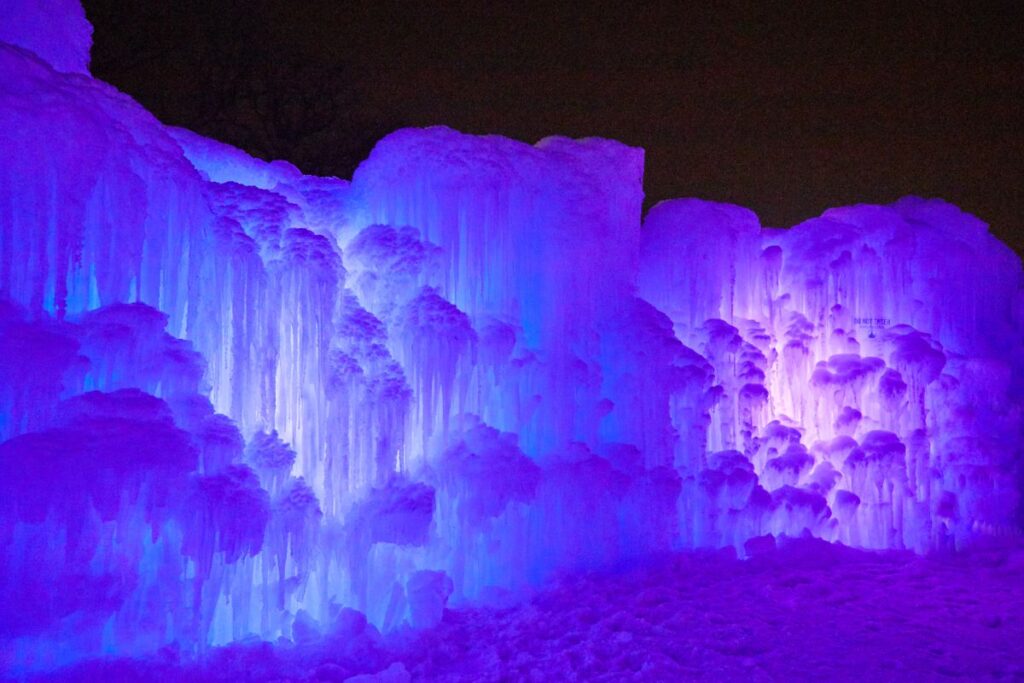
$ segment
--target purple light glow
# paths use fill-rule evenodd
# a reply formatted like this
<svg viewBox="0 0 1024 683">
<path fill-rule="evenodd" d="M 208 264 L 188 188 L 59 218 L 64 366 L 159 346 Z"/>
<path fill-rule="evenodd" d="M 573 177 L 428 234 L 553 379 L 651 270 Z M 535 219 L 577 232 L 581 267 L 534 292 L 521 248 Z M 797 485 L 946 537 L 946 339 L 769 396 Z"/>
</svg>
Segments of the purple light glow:
<svg viewBox="0 0 1024 683">
<path fill-rule="evenodd" d="M 1019 531 L 1024 303 L 1020 260 L 977 219 L 942 201 L 907 197 L 891 205 L 840 207 L 785 231 L 766 228 L 745 208 L 691 199 L 662 202 L 641 221 L 643 151 L 610 140 L 549 138 L 533 146 L 498 137 L 474 137 L 443 128 L 399 130 L 382 140 L 350 181 L 305 176 L 288 163 L 263 163 L 225 145 L 162 125 L 131 99 L 87 75 L 89 28 L 76 4 L 23 1 L 0 11 L 0 165 L 0 669 L 15 676 L 41 674 L 104 655 L 217 661 L 237 641 L 286 639 L 409 677 L 380 634 L 399 634 L 414 660 L 438 637 L 466 638 L 444 609 L 463 606 L 494 634 L 544 612 L 585 589 L 601 604 L 658 624 L 657 603 L 700 600 L 665 578 L 693 574 L 741 621 L 758 607 L 722 599 L 716 571 L 736 571 L 758 590 L 787 574 L 772 550 L 777 538 L 828 592 L 823 566 L 858 567 L 877 577 L 898 565 L 909 586 L 926 561 L 907 554 L 870 556 L 802 536 L 864 549 L 926 552 L 964 550 Z M 563 575 L 625 567 L 654 602 L 623 606 L 604 579 L 555 580 Z M 664 559 L 671 551 L 724 548 L 750 561 L 744 567 L 720 554 Z M 687 675 L 676 663 L 654 664 L 648 681 Z M 287 669 L 293 651 L 245 650 Z M 1000 585 L 1011 591 L 1024 563 L 1018 550 Z M 462 675 L 482 680 L 488 665 L 475 654 Z M 734 637 L 743 656 L 760 657 L 755 637 Z M 319 666 L 321 681 L 362 672 Z M 46 11 L 68 19 L 44 31 Z"/>
</svg>

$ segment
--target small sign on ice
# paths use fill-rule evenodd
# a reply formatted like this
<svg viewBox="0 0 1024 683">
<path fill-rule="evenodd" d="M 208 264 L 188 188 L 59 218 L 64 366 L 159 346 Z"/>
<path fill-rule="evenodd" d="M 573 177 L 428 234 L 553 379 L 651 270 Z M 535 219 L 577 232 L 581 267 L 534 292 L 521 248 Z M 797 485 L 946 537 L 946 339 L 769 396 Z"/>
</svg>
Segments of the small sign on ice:
<svg viewBox="0 0 1024 683">
<path fill-rule="evenodd" d="M 854 317 L 854 324 L 859 327 L 867 327 L 869 330 L 868 338 L 875 338 L 874 329 L 876 327 L 884 328 L 891 325 L 891 320 L 883 317 Z"/>
</svg>

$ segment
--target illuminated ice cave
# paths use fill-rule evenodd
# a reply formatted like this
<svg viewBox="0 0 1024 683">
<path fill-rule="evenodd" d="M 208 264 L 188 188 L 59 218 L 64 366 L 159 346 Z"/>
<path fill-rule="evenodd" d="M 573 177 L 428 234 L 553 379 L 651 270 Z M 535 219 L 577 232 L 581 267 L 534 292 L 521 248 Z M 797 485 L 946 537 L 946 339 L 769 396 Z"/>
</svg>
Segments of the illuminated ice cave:
<svg viewBox="0 0 1024 683">
<path fill-rule="evenodd" d="M 133 100 L 88 75 L 89 26 L 74 0 L 53 1 L 43 22 L 29 1 L 4 3 L 0 21 L 0 669 L 25 677 L 108 656 L 186 660 L 245 642 L 283 649 L 366 634 L 404 633 L 407 641 L 441 626 L 447 609 L 511 609 L 564 577 L 679 562 L 693 572 L 703 551 L 713 564 L 728 550 L 737 564 L 788 538 L 842 563 L 854 549 L 958 554 L 984 539 L 1019 535 L 1024 328 L 1021 260 L 980 220 L 939 199 L 904 198 L 890 205 L 838 207 L 788 229 L 767 229 L 747 208 L 692 199 L 661 202 L 642 216 L 644 151 L 609 140 L 548 138 L 532 145 L 500 137 L 466 135 L 444 127 L 400 130 L 382 139 L 350 180 L 305 176 L 286 162 L 265 163 L 227 145 L 163 125 Z M 383 660 L 376 680 L 409 680 L 405 667 Z"/>
</svg>

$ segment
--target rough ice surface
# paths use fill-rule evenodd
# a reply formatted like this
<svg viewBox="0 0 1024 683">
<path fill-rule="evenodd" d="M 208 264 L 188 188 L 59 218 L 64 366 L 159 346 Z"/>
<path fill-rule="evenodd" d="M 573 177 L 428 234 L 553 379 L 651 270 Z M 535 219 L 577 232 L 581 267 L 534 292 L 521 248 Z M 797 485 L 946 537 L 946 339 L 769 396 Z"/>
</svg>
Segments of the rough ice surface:
<svg viewBox="0 0 1024 683">
<path fill-rule="evenodd" d="M 93 31 L 78 0 L 5 0 L 0 6 L 0 42 L 32 51 L 58 71 L 88 75 Z"/>
<path fill-rule="evenodd" d="M 103 655 L 196 657 L 226 643 L 287 640 L 296 645 L 334 641 L 355 662 L 386 634 L 445 633 L 445 608 L 507 609 L 563 576 L 653 562 L 671 551 L 730 548 L 742 558 L 770 551 L 780 539 L 810 536 L 862 549 L 944 553 L 1020 532 L 1022 353 L 1021 261 L 977 219 L 942 201 L 908 197 L 891 205 L 840 207 L 787 230 L 768 229 L 746 208 L 691 199 L 662 202 L 642 217 L 643 151 L 608 140 L 548 138 L 535 145 L 436 128 L 399 130 L 382 140 L 350 180 L 307 177 L 285 162 L 264 163 L 225 145 L 161 124 L 131 99 L 87 75 L 89 28 L 77 4 L 12 2 L 0 12 L 0 283 L 0 667 L 17 675 L 45 672 Z M 407 680 L 405 665 L 378 656 L 379 680 Z M 839 566 L 859 555 L 819 551 Z"/>
</svg>

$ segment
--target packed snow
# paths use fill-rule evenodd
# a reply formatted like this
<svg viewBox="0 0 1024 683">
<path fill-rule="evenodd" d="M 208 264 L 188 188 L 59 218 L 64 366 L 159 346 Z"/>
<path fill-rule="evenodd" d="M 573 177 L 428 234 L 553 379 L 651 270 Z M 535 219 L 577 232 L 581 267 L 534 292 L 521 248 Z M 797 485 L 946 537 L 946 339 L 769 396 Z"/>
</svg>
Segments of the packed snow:
<svg viewBox="0 0 1024 683">
<path fill-rule="evenodd" d="M 256 680 L 364 683 L 404 683 L 410 681 L 792 681 L 826 679 L 832 681 L 1012 681 L 1024 679 L 1024 659 L 1019 648 L 1024 635 L 1024 543 L 1019 539 L 991 539 L 970 554 L 922 557 L 906 552 L 867 553 L 810 539 L 789 540 L 779 545 L 760 537 L 752 546 L 753 558 L 741 562 L 730 549 L 663 556 L 615 571 L 561 577 L 527 601 L 513 605 L 493 604 L 447 611 L 437 627 L 382 634 L 356 612 L 343 611 L 324 637 L 277 644 L 243 642 L 213 651 L 202 665 L 184 661 L 180 652 L 167 648 L 148 661 L 110 659 L 79 665 L 37 681 L 148 680 L 217 681 Z"/>
</svg>

